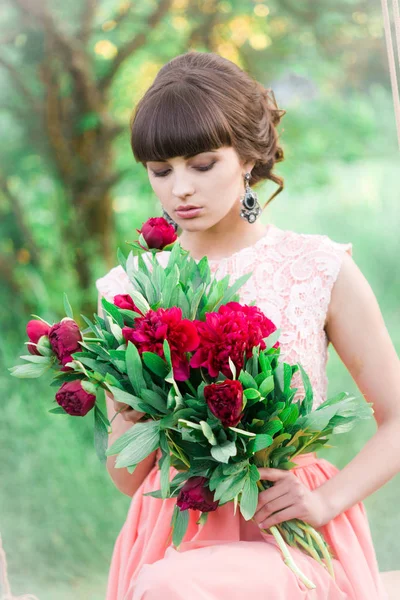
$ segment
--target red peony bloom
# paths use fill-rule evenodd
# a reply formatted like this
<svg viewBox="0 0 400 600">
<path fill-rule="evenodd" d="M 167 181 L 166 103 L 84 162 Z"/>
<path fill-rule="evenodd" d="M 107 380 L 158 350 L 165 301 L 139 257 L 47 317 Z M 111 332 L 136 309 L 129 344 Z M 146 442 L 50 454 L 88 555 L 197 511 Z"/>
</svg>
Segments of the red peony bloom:
<svg viewBox="0 0 400 600">
<path fill-rule="evenodd" d="M 223 427 L 233 427 L 237 425 L 241 419 L 243 410 L 243 389 L 241 381 L 228 379 L 226 381 L 214 383 L 204 387 L 204 395 L 208 406 L 214 415 L 221 420 Z"/>
<path fill-rule="evenodd" d="M 178 307 L 165 308 L 160 308 L 155 311 L 150 309 L 143 317 L 137 317 L 135 320 L 135 328 L 125 327 L 122 330 L 122 334 L 125 340 L 134 343 L 140 354 L 146 351 L 153 352 L 164 358 L 163 345 L 164 339 L 167 339 L 171 349 L 171 359 L 173 367 L 174 377 L 177 381 L 186 381 L 189 377 L 189 365 L 185 353 L 193 351 L 198 346 L 199 338 L 195 324 L 191 321 L 187 319 L 182 319 L 182 310 Z"/>
<path fill-rule="evenodd" d="M 260 349 L 265 349 L 263 338 L 276 330 L 275 326 L 257 307 L 244 305 L 234 302 L 230 302 L 219 308 L 218 312 L 206 313 L 206 321 L 195 321 L 200 338 L 199 347 L 189 362 L 191 367 L 206 367 L 211 377 L 217 377 L 220 371 L 227 377 L 231 378 L 232 374 L 229 364 L 229 356 L 238 372 L 244 367 L 244 352 L 247 359 L 252 356 L 252 348 L 260 344 Z M 278 341 L 274 347 L 279 346 Z"/>
<path fill-rule="evenodd" d="M 113 301 L 114 305 L 122 309 L 125 309 L 134 311 L 140 314 L 143 314 L 135 304 L 132 298 L 129 294 L 118 294 L 120 295 L 115 295 Z"/>
<path fill-rule="evenodd" d="M 63 371 L 69 371 L 71 367 L 65 367 L 66 363 L 71 362 L 73 359 L 71 355 L 75 352 L 81 351 L 81 347 L 78 342 L 82 340 L 81 333 L 77 324 L 74 320 L 67 317 L 52 326 L 49 332 L 49 337 L 50 343 L 61 364 L 64 366 Z"/>
<path fill-rule="evenodd" d="M 96 396 L 85 391 L 82 387 L 80 380 L 75 380 L 73 381 L 65 382 L 60 388 L 55 397 L 57 402 L 69 415 L 76 416 L 84 416 L 95 406 Z"/>
<path fill-rule="evenodd" d="M 243 312 L 247 317 L 249 321 L 249 335 L 246 353 L 246 358 L 250 358 L 252 355 L 252 348 L 260 344 L 260 349 L 264 350 L 267 346 L 262 339 L 267 337 L 277 329 L 274 323 L 256 306 L 241 305 L 239 302 L 230 302 L 220 307 L 218 312 L 223 315 L 225 311 L 235 310 Z M 273 347 L 277 349 L 280 345 L 278 340 Z"/>
<path fill-rule="evenodd" d="M 27 324 L 26 328 L 26 332 L 30 341 L 37 344 L 42 336 L 48 336 L 51 326 L 44 322 L 40 320 L 30 320 Z M 40 355 L 40 353 L 35 345 L 31 344 L 27 344 L 27 347 L 30 354 Z"/>
<path fill-rule="evenodd" d="M 166 246 L 176 241 L 177 237 L 174 227 L 170 224 L 162 217 L 152 217 L 143 224 L 141 230 L 137 229 L 138 233 L 142 234 L 147 244 L 148 248 L 160 249 L 161 250 Z"/>
<path fill-rule="evenodd" d="M 177 506 L 182 510 L 190 509 L 199 510 L 203 512 L 209 512 L 214 511 L 218 508 L 219 502 L 214 500 L 214 495 L 206 485 L 208 481 L 207 477 L 195 476 L 189 478 L 179 492 L 177 499 Z"/>
</svg>

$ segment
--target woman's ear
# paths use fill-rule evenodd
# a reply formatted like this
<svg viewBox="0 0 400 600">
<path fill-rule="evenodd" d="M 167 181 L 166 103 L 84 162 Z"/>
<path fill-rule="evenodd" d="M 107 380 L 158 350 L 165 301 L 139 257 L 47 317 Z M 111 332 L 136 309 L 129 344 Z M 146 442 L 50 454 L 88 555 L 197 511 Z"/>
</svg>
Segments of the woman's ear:
<svg viewBox="0 0 400 600">
<path fill-rule="evenodd" d="M 255 165 L 255 161 L 248 161 L 244 163 L 242 163 L 243 174 L 243 178 L 246 173 L 251 173 L 251 172 Z"/>
</svg>

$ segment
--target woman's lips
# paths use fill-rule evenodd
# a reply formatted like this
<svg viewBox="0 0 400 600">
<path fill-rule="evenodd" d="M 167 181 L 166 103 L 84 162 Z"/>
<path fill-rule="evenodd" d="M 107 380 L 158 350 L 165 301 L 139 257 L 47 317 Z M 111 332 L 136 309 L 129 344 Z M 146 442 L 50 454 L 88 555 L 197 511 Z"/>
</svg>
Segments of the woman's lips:
<svg viewBox="0 0 400 600">
<path fill-rule="evenodd" d="M 199 215 L 202 209 L 201 206 L 200 208 L 190 209 L 181 210 L 177 210 L 176 213 L 179 217 L 184 218 L 191 218 L 195 217 Z"/>
</svg>

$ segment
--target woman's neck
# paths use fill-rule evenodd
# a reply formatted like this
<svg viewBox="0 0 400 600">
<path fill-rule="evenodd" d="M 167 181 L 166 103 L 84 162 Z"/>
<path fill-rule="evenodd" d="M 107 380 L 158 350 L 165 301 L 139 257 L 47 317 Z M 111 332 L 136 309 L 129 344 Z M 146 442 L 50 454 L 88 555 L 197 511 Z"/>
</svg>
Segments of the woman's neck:
<svg viewBox="0 0 400 600">
<path fill-rule="evenodd" d="M 265 235 L 269 226 L 258 221 L 252 224 L 246 223 L 241 224 L 235 230 L 231 229 L 229 230 L 216 232 L 214 228 L 198 232 L 191 232 L 185 231 L 178 237 L 178 241 L 184 250 L 188 251 L 195 260 L 200 260 L 204 255 L 211 260 L 216 260 L 225 258 L 241 250 L 254 244 Z"/>
</svg>

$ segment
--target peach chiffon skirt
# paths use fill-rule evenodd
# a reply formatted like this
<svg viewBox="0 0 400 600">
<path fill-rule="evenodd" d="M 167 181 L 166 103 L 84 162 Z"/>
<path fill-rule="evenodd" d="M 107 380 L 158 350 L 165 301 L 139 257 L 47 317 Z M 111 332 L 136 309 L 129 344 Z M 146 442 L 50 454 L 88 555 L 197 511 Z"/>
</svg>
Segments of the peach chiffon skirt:
<svg viewBox="0 0 400 600">
<path fill-rule="evenodd" d="M 208 521 L 202 526 L 196 524 L 200 511 L 189 511 L 189 527 L 178 551 L 172 546 L 170 525 L 175 499 L 162 500 L 141 494 L 160 488 L 160 472 L 157 462 L 133 497 L 126 520 L 116 541 L 110 568 L 106 600 L 241 600 L 245 598 L 283 600 L 311 599 L 320 600 L 389 600 L 381 580 L 365 507 L 361 501 L 319 529 L 335 553 L 334 563 L 335 581 L 325 568 L 297 548 L 288 547 L 299 568 L 318 586 L 313 591 L 306 588 L 284 562 L 280 551 L 272 534 L 263 535 L 253 521 L 245 521 L 238 508 L 234 516 L 233 501 L 208 514 Z M 297 467 L 292 470 L 309 489 L 314 489 L 339 472 L 333 464 L 312 452 L 296 458 Z M 170 480 L 178 472 L 171 467 Z"/>
</svg>

